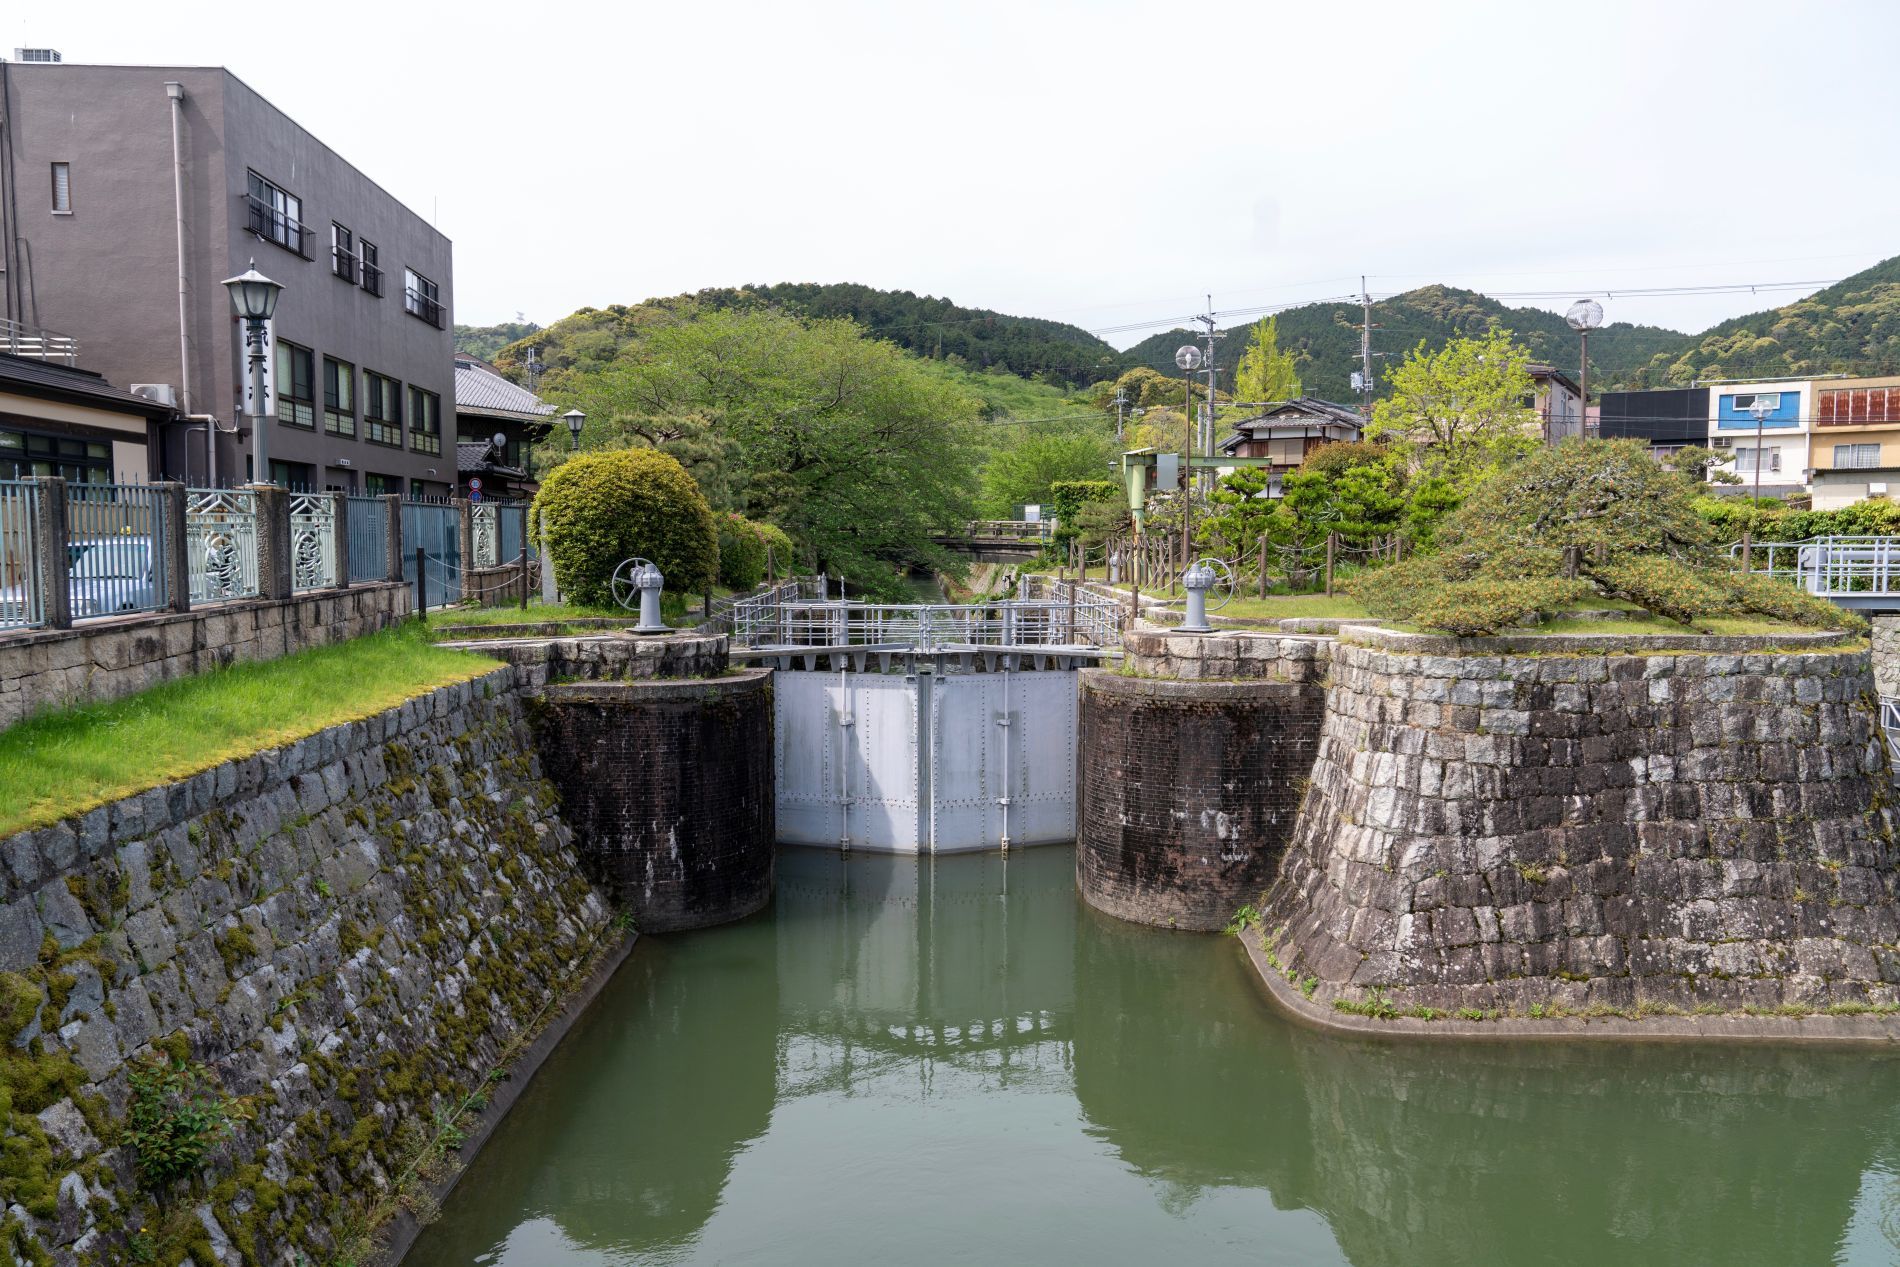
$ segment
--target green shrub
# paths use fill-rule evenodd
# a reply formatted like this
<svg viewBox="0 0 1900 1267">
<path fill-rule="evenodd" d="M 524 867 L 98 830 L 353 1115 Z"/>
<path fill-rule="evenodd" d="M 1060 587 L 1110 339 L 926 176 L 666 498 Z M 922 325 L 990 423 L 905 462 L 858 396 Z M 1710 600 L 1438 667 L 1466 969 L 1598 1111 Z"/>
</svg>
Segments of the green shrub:
<svg viewBox="0 0 1900 1267">
<path fill-rule="evenodd" d="M 1613 596 L 1624 598 L 1652 613 L 1687 624 L 1694 624 L 1697 619 L 1722 612 L 1734 605 L 1720 575 L 1701 574 L 1664 555 L 1640 555 L 1590 566 L 1590 574 Z"/>
<path fill-rule="evenodd" d="M 1076 536 L 1080 528 L 1083 507 L 1095 503 L 1117 503 L 1125 495 L 1121 486 L 1116 480 L 1095 479 L 1091 480 L 1058 480 L 1050 484 L 1050 496 L 1052 511 L 1058 522 L 1055 536 L 1057 540 L 1066 541 Z"/>
<path fill-rule="evenodd" d="M 1484 578 L 1455 582 L 1438 588 L 1417 606 L 1414 618 L 1421 624 L 1458 636 L 1483 636 L 1517 623 L 1532 613 L 1560 608 L 1583 597 L 1591 590 L 1587 583 L 1555 577 L 1510 580 Z"/>
<path fill-rule="evenodd" d="M 656 450 L 632 448 L 576 455 L 558 466 L 546 477 L 530 511 L 544 522 L 556 578 L 567 602 L 604 607 L 612 602 L 611 579 L 618 565 L 631 557 L 645 557 L 661 568 L 668 591 L 691 594 L 709 587 L 718 573 L 719 549 L 715 519 L 700 490 L 677 460 Z"/>
<path fill-rule="evenodd" d="M 134 1068 L 130 1074 L 131 1097 L 122 1139 L 132 1149 L 142 1185 L 155 1194 L 163 1194 L 174 1182 L 197 1171 L 214 1145 L 231 1129 L 230 1102 L 215 1090 L 204 1066 L 175 1059 Z"/>
<path fill-rule="evenodd" d="M 1865 616 L 1803 591 L 1791 582 L 1758 574 L 1736 574 L 1729 579 L 1739 610 L 1811 627 L 1842 629 L 1863 633 L 1869 628 Z"/>
<path fill-rule="evenodd" d="M 719 579 L 721 584 L 736 590 L 751 590 L 764 576 L 766 550 L 764 540 L 751 523 L 737 514 L 729 513 L 718 517 Z"/>
<path fill-rule="evenodd" d="M 762 521 L 751 521 L 752 527 L 759 535 L 766 549 L 766 564 L 768 575 L 774 578 L 782 578 L 796 571 L 796 549 L 789 535 L 776 525 Z"/>
</svg>

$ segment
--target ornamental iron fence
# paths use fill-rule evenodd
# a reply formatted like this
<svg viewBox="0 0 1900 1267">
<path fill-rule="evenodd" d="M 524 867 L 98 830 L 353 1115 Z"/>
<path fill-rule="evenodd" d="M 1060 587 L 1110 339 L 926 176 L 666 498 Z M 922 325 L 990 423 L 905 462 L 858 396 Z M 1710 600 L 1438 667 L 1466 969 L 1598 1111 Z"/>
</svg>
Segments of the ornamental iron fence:
<svg viewBox="0 0 1900 1267">
<path fill-rule="evenodd" d="M 336 575 L 337 495 L 326 493 L 293 493 L 289 499 L 292 588 L 297 591 L 335 587 L 340 581 Z"/>
<path fill-rule="evenodd" d="M 41 495 L 39 485 L 25 481 L 0 481 L 0 630 L 36 629 L 45 623 L 46 615 L 38 563 L 38 541 Z"/>
<path fill-rule="evenodd" d="M 187 491 L 186 524 L 187 560 L 192 604 L 256 597 L 259 592 L 257 494 L 242 490 L 191 489 Z"/>
</svg>

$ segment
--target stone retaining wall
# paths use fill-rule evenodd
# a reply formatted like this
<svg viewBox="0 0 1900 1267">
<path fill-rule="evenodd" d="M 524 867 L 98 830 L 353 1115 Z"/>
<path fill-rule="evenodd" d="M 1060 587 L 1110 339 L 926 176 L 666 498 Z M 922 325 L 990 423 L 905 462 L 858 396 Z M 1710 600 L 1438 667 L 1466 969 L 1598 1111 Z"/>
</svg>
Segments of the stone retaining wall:
<svg viewBox="0 0 1900 1267">
<path fill-rule="evenodd" d="M 1871 620 L 1871 633 L 1873 672 L 1878 693 L 1883 696 L 1900 697 L 1900 616 L 1873 616 Z"/>
<path fill-rule="evenodd" d="M 1383 997 L 1396 1006 L 1453 1009 L 1818 1006 L 1900 1001 L 1900 935 L 1891 769 L 1876 721 L 1868 653 L 1850 645 L 1789 652 L 1734 651 L 1725 639 L 1701 639 L 1700 650 L 1577 655 L 1538 639 L 1555 654 L 1504 653 L 1506 640 L 1427 639 L 1355 629 L 1334 648 L 1322 738 L 1297 832 L 1264 908 L 1265 927 L 1279 967 L 1318 1003 Z"/>
<path fill-rule="evenodd" d="M 608 927 L 608 905 L 589 883 L 535 753 L 510 668 L 381 713 L 0 842 L 0 1065 L 9 1206 L 0 1217 L 0 1246 L 56 1261 L 177 1261 L 187 1249 L 201 1262 L 325 1263 L 336 1258 L 338 1233 L 431 1138 L 438 1113 L 479 1088 L 509 1045 L 561 994 Z M 241 1098 L 235 1132 L 208 1159 L 214 1187 L 180 1194 L 167 1212 L 143 1195 L 130 1148 L 112 1145 L 126 1117 L 133 1070 L 159 1060 L 201 1063 L 224 1093 Z"/>
<path fill-rule="evenodd" d="M 1261 680 L 1303 684 L 1318 682 L 1326 668 L 1331 642 L 1314 636 L 1255 631 L 1223 631 L 1210 634 L 1190 634 L 1147 626 L 1124 634 L 1124 668 L 1137 675 L 1185 680 Z"/>
<path fill-rule="evenodd" d="M 561 798 L 564 819 L 575 828 L 586 868 L 644 932 L 667 932 L 728 922 L 761 910 L 772 897 L 775 835 L 771 670 L 747 668 L 703 681 L 592 681 L 549 685 L 534 710 L 541 751 Z"/>
<path fill-rule="evenodd" d="M 1323 700 L 1317 684 L 1278 681 L 1175 681 L 1132 678 L 1103 669 L 1081 673 L 1077 887 L 1089 904 L 1120 918 L 1185 930 L 1219 930 L 1272 882 L 1294 825 L 1318 739 Z"/>
<path fill-rule="evenodd" d="M 314 646 L 345 640 L 388 627 L 411 612 L 412 591 L 401 582 L 378 582 L 300 595 L 288 600 L 247 600 L 197 608 L 189 612 L 126 616 L 85 622 L 71 629 L 30 631 L 0 635 L 0 728 L 36 713 L 80 702 L 118 698 L 167 680 L 243 661 L 272 659 Z"/>
</svg>

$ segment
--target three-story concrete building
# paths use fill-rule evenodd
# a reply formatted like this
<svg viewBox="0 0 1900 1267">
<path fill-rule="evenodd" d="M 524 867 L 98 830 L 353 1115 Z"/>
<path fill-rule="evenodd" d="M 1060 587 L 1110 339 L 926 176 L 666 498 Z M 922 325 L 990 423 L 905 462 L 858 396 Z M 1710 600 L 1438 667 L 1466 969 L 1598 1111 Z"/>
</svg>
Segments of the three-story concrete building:
<svg viewBox="0 0 1900 1267">
<path fill-rule="evenodd" d="M 269 361 L 270 474 L 290 486 L 445 496 L 455 487 L 451 244 L 444 235 L 224 68 L 0 64 L 0 214 L 4 214 L 6 316 L 22 325 L 61 331 L 78 339 L 82 361 L 112 382 L 177 405 L 178 420 L 160 427 L 149 474 L 224 485 L 260 477 L 244 399 L 245 347 L 221 281 L 255 267 L 283 285 Z"/>
</svg>

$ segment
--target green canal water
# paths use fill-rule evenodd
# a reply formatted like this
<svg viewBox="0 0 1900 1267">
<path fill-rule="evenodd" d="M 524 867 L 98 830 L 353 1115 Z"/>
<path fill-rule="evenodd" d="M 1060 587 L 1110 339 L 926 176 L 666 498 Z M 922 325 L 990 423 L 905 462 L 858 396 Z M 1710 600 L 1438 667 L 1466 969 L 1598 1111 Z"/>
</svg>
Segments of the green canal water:
<svg viewBox="0 0 1900 1267">
<path fill-rule="evenodd" d="M 1857 1051 L 1658 1045 L 1406 1044 L 1335 1037 L 1294 1026 L 1268 1008 L 1232 939 L 1139 929 L 1098 916 L 1075 898 L 1068 847 L 936 860 L 783 851 L 775 908 L 738 926 L 642 940 L 600 999 L 542 1070 L 406 1261 L 423 1267 L 705 1263 L 1005 1262 L 1331 1264 L 1888 1264 L 1900 1258 L 1882 1227 L 1900 1228 L 1900 1057 Z"/>
</svg>

